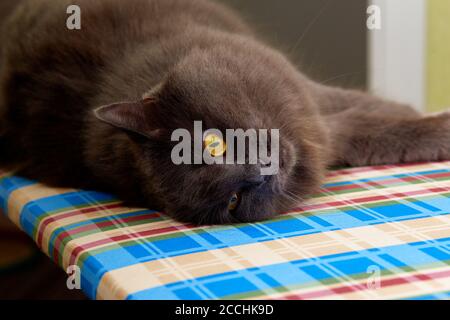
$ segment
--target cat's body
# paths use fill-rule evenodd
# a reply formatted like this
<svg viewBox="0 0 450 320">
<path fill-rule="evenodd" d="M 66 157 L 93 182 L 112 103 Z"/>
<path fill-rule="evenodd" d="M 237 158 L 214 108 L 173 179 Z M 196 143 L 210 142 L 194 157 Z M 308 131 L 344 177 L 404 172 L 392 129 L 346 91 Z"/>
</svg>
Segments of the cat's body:
<svg viewBox="0 0 450 320">
<path fill-rule="evenodd" d="M 360 92 L 325 87 L 311 81 L 300 73 L 279 53 L 260 43 L 240 19 L 223 7 L 207 1 L 159 0 L 80 0 L 76 1 L 32 0 L 19 8 L 6 23 L 2 36 L 2 51 L 0 73 L 0 163 L 22 165 L 22 174 L 55 185 L 92 188 L 115 192 L 124 199 L 165 210 L 177 219 L 198 223 L 210 223 L 259 220 L 289 208 L 319 185 L 327 167 L 334 164 L 359 165 L 450 159 L 450 115 L 424 118 L 410 107 L 384 101 Z M 206 128 L 280 129 L 280 173 L 269 179 L 260 180 L 258 165 L 176 166 L 170 160 L 170 133 L 177 128 L 192 129 L 194 120 L 201 120 Z M 82 14 L 82 30 L 68 30 L 66 9 L 69 4 L 79 4 Z M 239 208 L 231 214 L 227 209 L 227 199 L 237 192 L 240 198 Z M 94 109 L 109 104 L 94 115 Z"/>
</svg>

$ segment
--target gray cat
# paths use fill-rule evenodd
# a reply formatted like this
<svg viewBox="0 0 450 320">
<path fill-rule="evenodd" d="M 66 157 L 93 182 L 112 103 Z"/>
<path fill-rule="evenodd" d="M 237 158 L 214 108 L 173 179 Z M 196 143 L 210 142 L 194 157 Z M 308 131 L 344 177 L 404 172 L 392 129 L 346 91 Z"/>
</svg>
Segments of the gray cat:
<svg viewBox="0 0 450 320">
<path fill-rule="evenodd" d="M 361 92 L 322 86 L 308 79 L 279 52 L 263 44 L 237 15 L 219 4 L 201 0 L 59 0 L 29 0 L 19 6 L 6 22 L 2 35 L 0 87 L 0 159 L 4 166 L 19 165 L 22 175 L 53 185 L 98 189 L 113 192 L 130 203 L 160 209 L 176 219 L 196 224 L 230 223 L 262 220 L 295 207 L 319 186 L 328 167 L 335 165 L 374 165 L 450 159 L 450 113 L 424 117 L 408 106 L 382 100 Z M 260 169 L 264 164 L 222 165 L 175 165 L 171 159 L 171 133 L 178 127 L 193 131 L 194 121 L 202 121 L 204 128 L 280 129 L 279 173 L 272 176 L 261 176 Z M 82 14 L 82 30 L 68 30 L 66 9 L 70 3 L 80 6 Z"/>
</svg>

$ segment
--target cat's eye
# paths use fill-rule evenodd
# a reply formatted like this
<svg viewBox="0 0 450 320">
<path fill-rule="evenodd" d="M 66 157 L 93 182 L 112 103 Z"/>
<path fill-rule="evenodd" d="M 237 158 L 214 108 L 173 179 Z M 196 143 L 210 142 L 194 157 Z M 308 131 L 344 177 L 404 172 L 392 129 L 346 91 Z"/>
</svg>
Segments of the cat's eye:
<svg viewBox="0 0 450 320">
<path fill-rule="evenodd" d="M 221 137 L 213 133 L 208 133 L 208 131 L 205 135 L 203 140 L 204 148 L 212 157 L 219 157 L 224 155 L 226 151 L 226 144 Z"/>
<path fill-rule="evenodd" d="M 237 209 L 238 206 L 240 201 L 240 194 L 238 193 L 234 193 L 231 197 L 228 204 L 228 210 L 231 212 Z"/>
</svg>

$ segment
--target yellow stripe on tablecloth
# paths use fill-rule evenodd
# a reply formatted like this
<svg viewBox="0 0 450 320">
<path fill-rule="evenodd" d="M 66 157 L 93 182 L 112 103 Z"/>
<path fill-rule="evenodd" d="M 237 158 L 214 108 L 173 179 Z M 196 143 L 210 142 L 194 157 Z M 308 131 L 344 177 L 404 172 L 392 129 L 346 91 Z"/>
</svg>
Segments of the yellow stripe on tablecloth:
<svg viewBox="0 0 450 320">
<path fill-rule="evenodd" d="M 63 188 L 51 188 L 39 183 L 37 183 L 13 191 L 10 195 L 8 201 L 8 216 L 15 224 L 21 228 L 20 221 L 20 215 L 23 209 L 28 203 L 41 199 L 66 193 L 74 192 L 78 190 L 73 189 Z"/>
<path fill-rule="evenodd" d="M 428 195 L 434 195 L 437 193 L 429 191 L 429 189 L 436 188 L 450 188 L 450 179 L 449 181 L 433 181 L 416 184 L 410 184 L 389 186 L 384 188 L 376 188 L 372 186 L 361 184 L 367 189 L 345 193 L 336 194 L 336 193 L 321 194 L 320 196 L 311 199 L 307 201 L 306 205 L 311 205 L 332 202 L 339 201 L 343 201 L 347 202 L 347 205 L 352 205 L 352 199 L 356 199 L 377 196 L 386 196 L 390 199 L 384 199 L 371 202 L 371 201 L 360 203 L 358 205 L 365 205 L 369 203 L 375 203 L 398 199 L 405 198 L 403 197 L 397 197 L 392 194 L 398 194 L 424 190 L 424 194 L 414 195 L 410 197 L 420 197 Z M 333 206 L 333 208 L 338 208 L 341 206 Z M 446 191 L 441 192 L 450 192 L 450 189 Z"/>
<path fill-rule="evenodd" d="M 382 287 L 374 292 L 378 295 L 374 299 L 395 299 L 410 298 L 412 293 L 416 296 L 427 295 L 450 290 L 450 282 L 448 278 L 443 280 L 441 279 L 437 279 L 421 280 L 419 284 L 419 282 L 408 283 L 385 287 Z M 357 292 L 346 293 L 334 296 L 329 298 L 330 299 L 359 300 L 364 299 L 363 293 L 356 291 Z"/>
<path fill-rule="evenodd" d="M 112 216 L 119 214 L 124 214 L 136 211 L 140 211 L 144 209 L 136 209 L 124 207 L 119 207 L 117 208 L 105 209 L 92 212 L 85 213 L 78 215 L 60 219 L 51 222 L 46 225 L 42 240 L 42 248 L 47 249 L 49 245 L 51 237 L 55 230 L 73 224 L 86 221 L 90 221 L 100 217 L 104 218 Z M 41 220 L 39 224 L 39 231 L 43 226 L 43 225 L 47 220 L 52 218 L 56 218 L 61 215 L 67 214 L 69 212 L 78 210 L 75 208 L 70 208 L 62 212 L 55 214 L 50 215 L 52 216 Z M 90 207 L 98 207 L 98 204 L 90 206 L 84 207 L 82 209 L 86 209 Z M 119 201 L 115 202 L 108 203 L 108 205 L 120 202 Z M 105 232 L 103 231 L 99 230 L 99 232 Z M 119 222 L 120 220 L 114 219 Z"/>
<path fill-rule="evenodd" d="M 125 299 L 129 294 L 150 288 L 156 287 L 178 281 L 259 266 L 268 265 L 334 254 L 402 244 L 433 239 L 450 237 L 450 217 L 444 216 L 435 217 L 369 226 L 321 233 L 250 244 L 167 258 L 129 266 L 107 272 L 101 279 L 97 292 L 97 299 Z"/>
<path fill-rule="evenodd" d="M 438 293 L 436 292 L 444 292 L 450 290 L 450 278 L 446 278 L 442 279 L 422 279 L 415 282 L 412 282 L 390 286 L 381 287 L 375 290 L 369 290 L 372 295 L 371 299 L 383 300 L 390 299 L 394 299 L 411 298 L 411 295 L 415 296 L 419 296 Z M 367 291 L 354 291 L 352 292 L 344 293 L 332 295 L 321 299 L 359 300 L 367 299 Z M 448 267 L 444 270 L 448 271 Z M 425 271 L 429 273 L 429 270 Z M 404 276 L 408 278 L 408 275 Z"/>
<path fill-rule="evenodd" d="M 100 231 L 97 233 L 91 234 L 67 241 L 63 251 L 63 266 L 67 267 L 70 263 L 73 251 L 78 247 L 86 244 L 100 240 L 108 239 L 112 237 L 135 233 L 138 233 L 150 230 L 161 229 L 171 227 L 180 228 L 173 231 L 170 231 L 159 234 L 159 236 L 165 236 L 173 233 L 180 232 L 180 230 L 187 230 L 185 226 L 173 220 L 164 220 L 156 222 L 151 222 L 129 226 L 123 226 L 125 227 L 104 231 Z M 95 250 L 113 245 L 119 245 L 124 242 L 130 241 L 130 239 L 126 239 L 96 246 L 90 250 Z M 73 261 L 76 265 L 80 256 L 84 251 L 82 251 Z M 192 231 L 196 229 L 188 229 Z M 197 228 L 201 230 L 201 227 Z"/>
<path fill-rule="evenodd" d="M 380 170 L 374 169 L 371 170 L 369 169 L 359 172 L 358 173 L 359 168 L 352 169 L 348 169 L 338 170 L 341 171 L 346 172 L 346 174 L 332 175 L 327 178 L 325 183 L 333 183 L 347 181 L 352 180 L 369 179 L 386 176 L 390 176 L 398 174 L 413 174 L 417 172 L 426 171 L 438 170 L 443 169 L 448 169 L 450 166 L 450 160 L 445 162 L 440 162 L 419 164 L 415 165 L 401 166 L 393 166 L 389 168 Z M 330 172 L 333 174 L 333 171 Z"/>
<path fill-rule="evenodd" d="M 269 298 L 274 300 L 281 299 L 286 296 L 307 296 L 309 294 L 323 290 L 329 290 L 330 292 L 322 297 L 318 297 L 317 299 L 335 300 L 339 299 L 348 300 L 365 300 L 370 299 L 374 300 L 383 299 L 394 299 L 411 298 L 411 293 L 414 293 L 414 296 L 420 296 L 430 294 L 434 294 L 437 292 L 444 292 L 450 290 L 450 278 L 438 279 L 420 280 L 416 282 L 405 284 L 398 284 L 391 286 L 372 287 L 373 283 L 373 275 L 368 273 L 366 279 L 348 281 L 331 284 L 318 284 L 312 287 L 291 290 L 282 293 L 274 292 L 270 294 Z M 449 266 L 436 268 L 432 267 L 417 271 L 404 271 L 382 276 L 376 280 L 383 281 L 399 278 L 405 278 L 420 277 L 425 274 L 444 272 L 449 271 Z M 347 293 L 338 293 L 331 291 L 343 286 L 358 286 L 363 287 L 366 289 Z M 251 300 L 266 299 L 268 295 L 260 295 L 249 298 Z"/>
</svg>

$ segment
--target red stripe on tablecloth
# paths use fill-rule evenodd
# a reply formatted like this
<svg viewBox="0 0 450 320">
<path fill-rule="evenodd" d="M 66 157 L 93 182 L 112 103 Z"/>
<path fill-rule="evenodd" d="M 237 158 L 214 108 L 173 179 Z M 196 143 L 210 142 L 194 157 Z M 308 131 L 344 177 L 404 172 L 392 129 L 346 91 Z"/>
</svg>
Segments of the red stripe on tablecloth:
<svg viewBox="0 0 450 320">
<path fill-rule="evenodd" d="M 331 177 L 342 175 L 349 175 L 354 173 L 358 173 L 374 171 L 381 171 L 397 167 L 398 166 L 386 165 L 384 166 L 374 166 L 355 168 L 348 168 L 340 170 L 335 170 L 328 173 L 328 176 Z"/>
<path fill-rule="evenodd" d="M 450 188 L 440 187 L 432 188 L 413 191 L 401 193 L 395 193 L 387 195 L 382 195 L 366 197 L 352 199 L 341 201 L 337 201 L 317 204 L 307 205 L 288 211 L 287 213 L 301 212 L 305 212 L 319 209 L 334 208 L 340 206 L 349 205 L 357 203 L 367 203 L 376 201 L 387 200 L 391 200 L 394 198 L 403 198 L 411 196 L 420 195 L 430 193 L 439 193 L 446 192 L 450 191 Z"/>
<path fill-rule="evenodd" d="M 283 297 L 280 299 L 293 300 L 299 300 L 312 299 L 323 298 L 329 296 L 337 294 L 343 294 L 352 292 L 361 291 L 374 290 L 365 285 L 359 284 L 354 285 L 346 285 L 334 288 L 321 290 L 310 292 L 298 294 L 290 294 Z M 380 286 L 381 288 L 422 281 L 440 279 L 450 277 L 450 270 L 443 271 L 426 274 L 424 273 L 408 276 L 382 280 L 380 282 Z"/>
<path fill-rule="evenodd" d="M 94 207 L 90 207 L 79 209 L 74 210 L 55 216 L 50 215 L 40 222 L 40 225 L 36 239 L 36 243 L 37 243 L 39 247 L 42 247 L 43 235 L 45 230 L 50 223 L 55 222 L 62 219 L 88 213 L 109 209 L 119 208 L 124 204 L 120 203 L 113 203 L 115 204 L 99 205 Z"/>
<path fill-rule="evenodd" d="M 420 177 L 408 176 L 407 177 L 388 179 L 390 180 L 371 181 L 367 182 L 355 183 L 348 185 L 338 186 L 323 188 L 323 190 L 328 191 L 340 191 L 356 189 L 365 187 L 362 185 L 381 186 L 385 186 L 398 181 L 401 180 L 401 181 L 410 182 L 418 181 L 422 180 Z M 434 179 L 445 177 L 450 177 L 450 172 L 444 172 L 446 173 L 441 173 L 426 175 L 427 178 Z"/>
<path fill-rule="evenodd" d="M 349 175 L 354 173 L 358 173 L 374 171 L 381 171 L 389 169 L 408 167 L 418 166 L 428 164 L 425 162 L 419 162 L 417 163 L 407 163 L 392 165 L 370 166 L 361 167 L 357 168 L 346 168 L 329 172 L 328 176 L 330 177 L 342 175 Z M 440 161 L 438 162 L 434 162 L 437 164 L 442 163 L 446 163 L 449 161 Z"/>
<path fill-rule="evenodd" d="M 79 233 L 95 229 L 109 226 L 117 224 L 139 221 L 146 220 L 162 216 L 158 213 L 154 212 L 135 216 L 110 220 L 102 221 L 98 223 L 94 223 L 86 225 L 67 231 L 62 232 L 56 237 L 54 241 L 53 252 L 53 256 L 57 257 L 59 250 L 60 245 L 66 238 Z"/>
<path fill-rule="evenodd" d="M 178 226 L 174 226 L 156 229 L 141 231 L 142 232 L 130 233 L 121 235 L 103 239 L 98 240 L 81 246 L 77 246 L 73 249 L 72 254 L 70 260 L 70 264 L 74 264 L 76 257 L 84 251 L 97 246 L 129 239 L 135 239 L 152 235 L 156 235 L 179 230 L 186 230 L 196 228 L 191 225 L 180 225 Z M 53 257 L 57 261 L 58 254 Z"/>
</svg>

